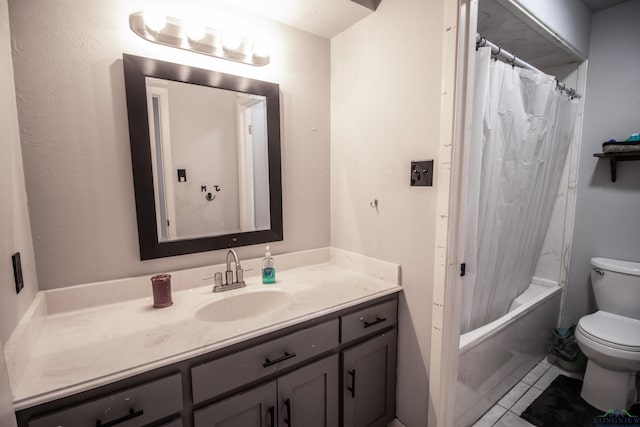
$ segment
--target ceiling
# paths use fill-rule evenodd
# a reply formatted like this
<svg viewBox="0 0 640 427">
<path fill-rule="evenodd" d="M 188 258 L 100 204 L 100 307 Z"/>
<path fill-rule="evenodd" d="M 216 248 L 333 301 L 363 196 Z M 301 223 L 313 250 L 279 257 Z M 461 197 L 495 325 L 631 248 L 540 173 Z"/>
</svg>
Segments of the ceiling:
<svg viewBox="0 0 640 427">
<path fill-rule="evenodd" d="M 262 0 L 217 0 L 231 6 L 295 27 L 328 39 L 332 38 L 365 17 L 371 14 L 372 10 L 351 0 L 272 0 L 268 1 Z"/>
<path fill-rule="evenodd" d="M 626 2 L 630 0 L 580 0 L 592 13 L 596 13 L 603 10 L 613 7 Z"/>
<path fill-rule="evenodd" d="M 478 33 L 484 36 L 489 40 L 521 58 L 535 67 L 555 75 L 559 73 L 547 71 L 559 66 L 568 66 L 573 68 L 581 61 L 578 57 L 564 49 L 549 35 L 545 35 L 543 30 L 532 27 L 502 5 L 496 0 L 480 0 L 478 18 Z"/>
<path fill-rule="evenodd" d="M 478 7 L 478 33 L 484 35 L 489 40 L 521 58 L 537 68 L 561 78 L 564 74 L 575 68 L 583 60 L 574 53 L 567 50 L 559 41 L 543 30 L 525 22 L 501 4 L 509 4 L 503 0 L 480 0 Z M 631 0 L 580 0 L 593 14 Z"/>
</svg>

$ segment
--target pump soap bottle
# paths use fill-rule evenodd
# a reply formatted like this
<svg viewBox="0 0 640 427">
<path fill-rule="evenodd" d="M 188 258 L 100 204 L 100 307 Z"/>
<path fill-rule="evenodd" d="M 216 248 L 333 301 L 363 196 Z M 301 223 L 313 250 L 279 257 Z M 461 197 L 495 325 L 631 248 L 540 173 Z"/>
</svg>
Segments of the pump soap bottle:
<svg viewBox="0 0 640 427">
<path fill-rule="evenodd" d="M 271 255 L 270 246 L 266 246 L 265 251 L 266 249 L 265 257 L 262 261 L 262 284 L 272 284 L 276 282 L 276 270 L 274 264 L 274 260 Z"/>
</svg>

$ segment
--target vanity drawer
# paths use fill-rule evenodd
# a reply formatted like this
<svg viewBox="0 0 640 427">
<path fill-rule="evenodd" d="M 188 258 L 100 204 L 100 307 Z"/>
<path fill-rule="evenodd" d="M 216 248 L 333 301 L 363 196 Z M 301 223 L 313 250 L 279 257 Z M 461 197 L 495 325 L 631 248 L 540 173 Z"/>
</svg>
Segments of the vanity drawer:
<svg viewBox="0 0 640 427">
<path fill-rule="evenodd" d="M 168 422 L 164 423 L 157 427 L 183 427 L 183 423 L 181 418 L 179 418 Z"/>
<path fill-rule="evenodd" d="M 338 344 L 339 324 L 338 318 L 256 346 L 191 368 L 192 381 L 193 403 L 197 404 L 255 380 L 335 348 Z"/>
<path fill-rule="evenodd" d="M 106 396 L 39 417 L 29 421 L 28 427 L 45 427 L 60 426 L 64 427 L 79 426 L 117 426 L 135 427 L 142 426 L 177 413 L 181 411 L 183 406 L 181 374 L 177 374 L 157 380 L 113 394 Z M 168 426 L 174 426 L 170 422 Z"/>
<path fill-rule="evenodd" d="M 341 342 L 345 343 L 379 330 L 386 328 L 397 323 L 397 301 L 394 300 L 359 310 L 341 317 Z"/>
</svg>

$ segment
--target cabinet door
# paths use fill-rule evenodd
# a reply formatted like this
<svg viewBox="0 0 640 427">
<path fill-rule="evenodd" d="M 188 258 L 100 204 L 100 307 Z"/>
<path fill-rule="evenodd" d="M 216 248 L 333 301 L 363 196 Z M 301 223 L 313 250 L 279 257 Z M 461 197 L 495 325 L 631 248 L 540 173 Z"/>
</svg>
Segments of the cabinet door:
<svg viewBox="0 0 640 427">
<path fill-rule="evenodd" d="M 339 389 L 338 380 L 339 365 L 338 355 L 334 355 L 299 369 L 291 373 L 278 378 L 278 415 L 280 427 L 331 427 L 338 426 L 339 415 L 338 411 L 339 401 L 338 393 Z"/>
<path fill-rule="evenodd" d="M 260 387 L 236 394 L 229 398 L 201 409 L 194 412 L 195 427 L 276 427 L 276 383 L 273 381 Z"/>
<path fill-rule="evenodd" d="M 394 419 L 395 407 L 395 380 L 396 358 L 396 330 L 391 330 L 343 352 L 343 383 L 344 427 L 372 427 L 385 426 Z"/>
</svg>

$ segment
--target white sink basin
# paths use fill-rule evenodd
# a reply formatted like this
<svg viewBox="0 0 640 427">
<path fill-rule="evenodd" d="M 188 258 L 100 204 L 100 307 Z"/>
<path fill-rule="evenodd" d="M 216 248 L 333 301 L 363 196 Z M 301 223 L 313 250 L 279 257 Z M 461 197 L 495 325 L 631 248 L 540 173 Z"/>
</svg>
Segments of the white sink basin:
<svg viewBox="0 0 640 427">
<path fill-rule="evenodd" d="M 277 311 L 286 307 L 291 303 L 291 296 L 285 291 L 277 289 L 266 289 L 262 288 L 242 293 L 234 294 L 206 305 L 198 310 L 195 314 L 196 319 L 203 321 L 214 322 L 226 322 L 246 319 Z"/>
</svg>

